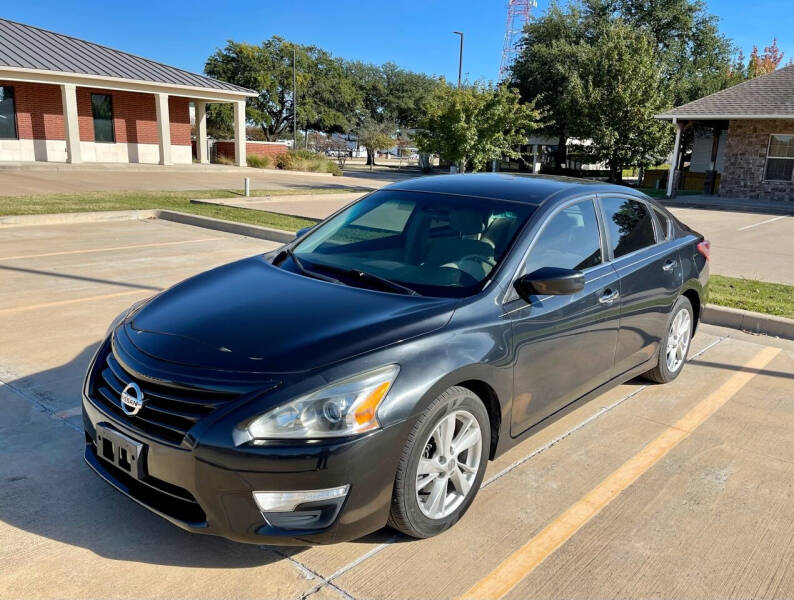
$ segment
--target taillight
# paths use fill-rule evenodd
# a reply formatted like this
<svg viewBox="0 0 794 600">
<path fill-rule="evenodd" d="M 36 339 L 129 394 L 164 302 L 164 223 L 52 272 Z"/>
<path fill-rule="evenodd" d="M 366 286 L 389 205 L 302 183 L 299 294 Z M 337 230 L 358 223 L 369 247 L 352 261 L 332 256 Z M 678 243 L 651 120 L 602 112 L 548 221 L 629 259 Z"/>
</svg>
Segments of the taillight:
<svg viewBox="0 0 794 600">
<path fill-rule="evenodd" d="M 710 241 L 704 240 L 698 243 L 696 247 L 698 252 L 700 252 L 705 258 L 708 263 L 710 255 Z"/>
</svg>

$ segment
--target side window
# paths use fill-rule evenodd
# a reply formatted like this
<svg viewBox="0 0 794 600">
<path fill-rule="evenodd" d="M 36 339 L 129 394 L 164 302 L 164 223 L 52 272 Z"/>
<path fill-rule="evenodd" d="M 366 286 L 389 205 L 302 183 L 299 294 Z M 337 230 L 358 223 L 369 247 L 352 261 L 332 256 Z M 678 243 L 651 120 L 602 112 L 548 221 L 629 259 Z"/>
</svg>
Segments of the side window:
<svg viewBox="0 0 794 600">
<path fill-rule="evenodd" d="M 652 219 L 645 204 L 636 200 L 616 198 L 603 198 L 601 202 L 605 212 L 606 224 L 613 253 L 616 258 L 655 244 L 655 237 Z"/>
<path fill-rule="evenodd" d="M 0 86 L 0 139 L 17 139 L 16 118 L 14 100 L 14 88 L 9 86 Z"/>
<path fill-rule="evenodd" d="M 95 142 L 115 142 L 115 136 L 112 105 L 112 96 L 105 94 L 91 94 L 92 113 L 94 128 Z"/>
<path fill-rule="evenodd" d="M 598 224 L 593 201 L 587 200 L 565 208 L 555 215 L 541 232 L 532 249 L 524 271 L 529 273 L 544 267 L 568 268 L 581 270 L 601 264 L 602 256 Z"/>
<path fill-rule="evenodd" d="M 672 224 L 669 217 L 660 210 L 655 207 L 653 208 L 655 215 L 656 213 L 657 220 L 661 227 L 661 231 L 662 239 L 667 240 L 672 239 Z"/>
</svg>

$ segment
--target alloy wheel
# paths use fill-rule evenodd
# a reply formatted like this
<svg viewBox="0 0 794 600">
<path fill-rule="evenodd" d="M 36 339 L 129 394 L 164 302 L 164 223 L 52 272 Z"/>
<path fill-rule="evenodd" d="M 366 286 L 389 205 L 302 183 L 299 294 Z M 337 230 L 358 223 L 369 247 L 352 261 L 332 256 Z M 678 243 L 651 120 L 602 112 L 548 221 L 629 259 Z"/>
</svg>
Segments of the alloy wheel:
<svg viewBox="0 0 794 600">
<path fill-rule="evenodd" d="M 420 509 L 425 516 L 432 519 L 442 519 L 453 513 L 463 502 L 469 494 L 478 472 L 482 458 L 482 434 L 478 420 L 469 411 L 459 410 L 442 417 L 426 441 L 423 452 L 418 464 L 416 479 L 416 498 Z"/>
<path fill-rule="evenodd" d="M 691 336 L 691 318 L 688 310 L 682 308 L 676 315 L 671 324 L 667 339 L 666 352 L 666 364 L 668 369 L 671 373 L 675 373 L 681 366 L 686 356 Z"/>
</svg>

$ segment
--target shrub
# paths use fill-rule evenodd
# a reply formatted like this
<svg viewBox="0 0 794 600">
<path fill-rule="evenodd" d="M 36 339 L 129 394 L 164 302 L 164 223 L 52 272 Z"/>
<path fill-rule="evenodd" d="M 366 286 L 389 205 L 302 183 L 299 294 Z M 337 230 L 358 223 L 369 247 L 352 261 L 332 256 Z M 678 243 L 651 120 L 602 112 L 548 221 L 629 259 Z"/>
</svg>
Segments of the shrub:
<svg viewBox="0 0 794 600">
<path fill-rule="evenodd" d="M 251 154 L 248 154 L 246 157 L 247 163 L 249 167 L 260 168 L 262 169 L 267 168 L 271 165 L 271 158 L 267 156 L 263 156 Z"/>
<path fill-rule="evenodd" d="M 324 173 L 329 173 L 333 175 L 341 175 L 342 172 L 337 163 L 320 154 L 315 153 L 307 150 L 291 150 L 287 152 L 277 155 L 275 159 L 275 166 L 280 169 Z"/>
<path fill-rule="evenodd" d="M 225 165 L 234 165 L 234 160 L 224 155 L 217 155 L 215 159 L 215 163 Z"/>
</svg>

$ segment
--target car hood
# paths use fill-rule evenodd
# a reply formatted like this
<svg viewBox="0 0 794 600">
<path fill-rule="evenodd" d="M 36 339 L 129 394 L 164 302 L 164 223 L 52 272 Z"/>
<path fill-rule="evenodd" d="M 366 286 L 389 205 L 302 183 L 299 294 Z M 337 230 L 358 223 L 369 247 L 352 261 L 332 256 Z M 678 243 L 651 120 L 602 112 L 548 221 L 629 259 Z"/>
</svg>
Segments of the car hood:
<svg viewBox="0 0 794 600">
<path fill-rule="evenodd" d="M 275 267 L 258 255 L 195 276 L 161 293 L 127 318 L 123 326 L 128 338 L 139 351 L 156 359 L 189 366 L 220 370 L 263 373 L 292 373 L 317 368 L 438 329 L 448 322 L 456 305 L 456 300 L 401 295 L 351 287 L 310 278 Z"/>
</svg>

